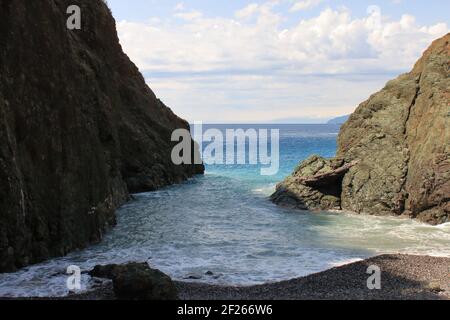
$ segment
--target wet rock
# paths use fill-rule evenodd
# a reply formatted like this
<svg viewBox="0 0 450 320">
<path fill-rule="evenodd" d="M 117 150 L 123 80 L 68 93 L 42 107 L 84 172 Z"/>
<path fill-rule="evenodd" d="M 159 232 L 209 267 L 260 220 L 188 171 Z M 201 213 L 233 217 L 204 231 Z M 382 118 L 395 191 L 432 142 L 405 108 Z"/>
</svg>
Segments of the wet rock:
<svg viewBox="0 0 450 320">
<path fill-rule="evenodd" d="M 178 293 L 176 288 L 170 277 L 158 270 L 152 269 L 145 263 L 131 263 L 124 265 L 118 265 L 96 266 L 89 274 L 94 277 L 112 279 L 113 283 L 114 292 L 117 298 L 123 300 L 178 300 Z"/>
<path fill-rule="evenodd" d="M 202 276 L 198 274 L 189 274 L 185 277 L 183 278 L 186 280 L 198 280 L 202 279 Z"/>
<path fill-rule="evenodd" d="M 93 270 L 89 271 L 88 273 L 91 277 L 102 278 L 110 279 L 112 280 L 117 274 L 117 273 L 123 269 L 123 266 L 115 264 L 111 264 L 113 265 L 99 265 L 95 266 Z"/>
</svg>

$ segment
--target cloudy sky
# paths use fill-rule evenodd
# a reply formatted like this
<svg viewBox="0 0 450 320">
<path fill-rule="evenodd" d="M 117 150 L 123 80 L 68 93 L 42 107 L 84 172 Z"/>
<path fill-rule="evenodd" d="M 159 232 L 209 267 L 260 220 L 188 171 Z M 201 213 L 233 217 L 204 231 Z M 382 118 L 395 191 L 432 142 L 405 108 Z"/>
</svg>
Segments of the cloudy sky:
<svg viewBox="0 0 450 320">
<path fill-rule="evenodd" d="M 157 95 L 179 115 L 191 121 L 202 121 L 210 123 L 252 123 L 256 122 L 319 123 L 336 116 L 351 113 L 360 102 L 379 89 L 390 79 L 408 70 L 433 40 L 450 31 L 450 0 L 265 0 L 260 1 L 228 0 L 187 0 L 183 1 L 161 0 L 107 0 L 116 18 L 120 40 L 125 51 L 138 66 Z"/>
</svg>

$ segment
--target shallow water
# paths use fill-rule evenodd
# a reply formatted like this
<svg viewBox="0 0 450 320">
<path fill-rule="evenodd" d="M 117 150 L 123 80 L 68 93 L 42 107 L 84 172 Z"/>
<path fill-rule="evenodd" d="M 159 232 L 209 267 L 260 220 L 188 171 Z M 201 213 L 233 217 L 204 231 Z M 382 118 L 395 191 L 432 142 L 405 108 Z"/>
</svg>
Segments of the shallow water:
<svg viewBox="0 0 450 320">
<path fill-rule="evenodd" d="M 67 294 L 65 270 L 70 265 L 78 265 L 85 271 L 98 264 L 121 263 L 132 261 L 146 261 L 177 279 L 182 280 L 190 276 L 201 277 L 198 281 L 220 284 L 247 285 L 295 278 L 382 253 L 399 253 L 424 254 L 450 257 L 450 223 L 435 227 L 409 220 L 386 217 L 360 216 L 342 213 L 303 213 L 275 207 L 268 199 L 277 182 L 292 171 L 298 161 L 313 153 L 331 157 L 335 154 L 337 126 L 281 126 L 281 168 L 278 175 L 271 177 L 259 176 L 259 167 L 239 166 L 208 166 L 205 177 L 197 177 L 182 185 L 175 186 L 156 192 L 136 195 L 135 199 L 118 211 L 118 226 L 107 235 L 102 243 L 64 257 L 26 268 L 17 273 L 0 275 L 0 296 L 59 296 Z M 83 275 L 83 289 L 90 288 L 93 282 L 87 275 Z M 211 270 L 212 276 L 204 275 Z"/>
</svg>

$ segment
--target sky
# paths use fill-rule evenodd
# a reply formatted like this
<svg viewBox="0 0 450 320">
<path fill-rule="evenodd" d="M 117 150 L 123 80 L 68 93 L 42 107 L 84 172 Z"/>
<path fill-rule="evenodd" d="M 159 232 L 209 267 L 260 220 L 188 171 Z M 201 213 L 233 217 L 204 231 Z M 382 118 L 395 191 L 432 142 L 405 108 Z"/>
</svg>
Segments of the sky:
<svg viewBox="0 0 450 320">
<path fill-rule="evenodd" d="M 107 0 L 116 19 L 119 38 L 124 50 L 139 68 L 155 94 L 176 113 L 191 122 L 200 121 L 209 123 L 322 123 L 334 117 L 351 113 L 358 105 L 384 86 L 387 81 L 409 70 L 431 42 L 450 31 L 450 0 L 264 0 L 258 1 L 232 0 L 187 0 L 183 1 L 161 0 Z"/>
</svg>

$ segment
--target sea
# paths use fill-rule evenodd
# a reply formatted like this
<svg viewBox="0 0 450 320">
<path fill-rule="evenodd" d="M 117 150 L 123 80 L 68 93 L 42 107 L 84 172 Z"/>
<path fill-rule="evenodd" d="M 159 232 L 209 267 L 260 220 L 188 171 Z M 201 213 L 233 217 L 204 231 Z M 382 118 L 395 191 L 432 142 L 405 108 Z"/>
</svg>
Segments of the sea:
<svg viewBox="0 0 450 320">
<path fill-rule="evenodd" d="M 205 128 L 215 128 L 223 132 L 227 129 L 279 129 L 279 170 L 275 175 L 267 176 L 261 175 L 261 165 L 242 164 L 238 165 L 207 164 L 205 175 L 195 177 L 182 184 L 168 187 L 158 191 L 133 195 L 134 199 L 118 210 L 118 226 L 107 233 L 103 241 L 84 250 L 71 253 L 67 256 L 31 266 L 10 274 L 0 274 L 0 297 L 37 297 L 64 296 L 69 293 L 67 267 L 76 265 L 81 271 L 81 291 L 92 289 L 97 283 L 85 272 L 99 264 L 146 262 L 177 280 L 201 282 L 213 284 L 243 286 L 273 282 L 305 276 L 348 263 L 385 253 L 396 253 L 441 256 L 450 257 L 450 224 L 432 226 L 408 219 L 360 215 L 344 212 L 312 212 L 291 210 L 274 205 L 269 198 L 278 183 L 291 173 L 301 161 L 315 154 L 332 158 L 337 150 L 338 125 L 209 125 Z"/>
</svg>

